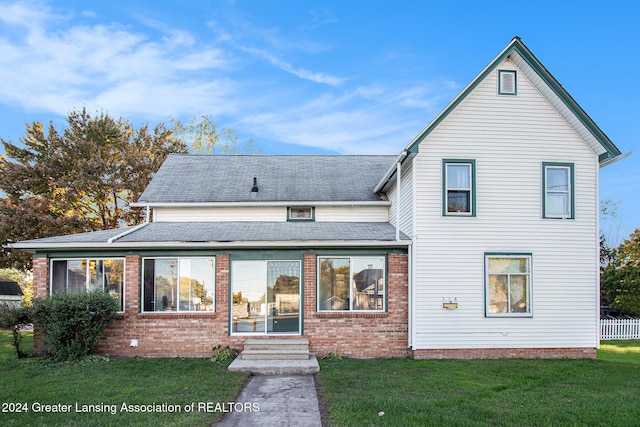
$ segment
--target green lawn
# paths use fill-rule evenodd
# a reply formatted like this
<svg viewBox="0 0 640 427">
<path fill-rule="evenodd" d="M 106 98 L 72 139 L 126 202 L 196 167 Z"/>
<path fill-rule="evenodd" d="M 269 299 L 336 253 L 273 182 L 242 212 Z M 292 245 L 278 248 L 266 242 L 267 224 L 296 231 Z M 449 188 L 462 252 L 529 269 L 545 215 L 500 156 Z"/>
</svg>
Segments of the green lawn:
<svg viewBox="0 0 640 427">
<path fill-rule="evenodd" d="M 597 361 L 585 360 L 414 360 L 410 359 L 340 360 L 321 360 L 320 382 L 322 398 L 332 426 L 546 426 L 628 426 L 640 424 L 640 341 L 603 342 Z"/>
<path fill-rule="evenodd" d="M 410 359 L 340 360 L 321 360 L 320 382 L 323 405 L 327 412 L 327 420 L 330 426 L 565 426 L 627 426 L 640 425 L 640 341 L 604 341 L 597 360 L 414 360 Z M 184 408 L 194 403 L 233 401 L 248 375 L 227 372 L 226 366 L 199 359 L 129 359 L 68 364 L 53 364 L 41 359 L 16 359 L 8 331 L 0 331 L 0 403 L 6 411 L 11 403 L 26 404 L 28 412 L 0 412 L 0 426 L 206 426 L 219 420 L 223 413 L 198 411 L 186 413 Z M 129 405 L 168 404 L 181 408 L 180 413 L 128 413 L 122 410 L 122 403 Z M 116 405 L 116 413 L 76 413 L 76 402 L 81 410 L 83 405 Z M 40 409 L 44 412 L 34 412 L 38 405 L 70 405 L 71 413 L 53 413 L 54 407 Z M 24 342 L 29 349 L 31 338 L 29 333 Z"/>
<path fill-rule="evenodd" d="M 35 358 L 18 360 L 11 345 L 11 333 L 0 331 L 0 403 L 5 411 L 0 411 L 0 426 L 206 426 L 221 419 L 223 414 L 219 412 L 208 412 L 205 405 L 198 412 L 198 405 L 209 402 L 220 403 L 233 401 L 246 379 L 247 374 L 229 372 L 225 367 L 204 359 L 128 359 L 105 361 L 93 361 L 74 364 L 52 364 L 44 360 Z M 166 412 L 169 408 L 160 406 L 153 408 L 164 412 L 127 412 L 122 409 L 122 404 L 140 406 L 132 410 L 143 409 L 140 405 L 163 404 L 175 405 L 181 412 Z M 69 414 L 52 412 L 63 407 L 38 408 L 38 405 L 60 405 L 71 405 Z M 98 405 L 107 412 L 95 412 L 98 406 L 91 408 L 92 412 L 76 412 L 76 403 L 81 411 L 83 405 Z M 8 404 L 21 404 L 20 409 L 26 408 L 29 412 L 8 412 L 17 410 Z M 187 413 L 184 408 L 195 402 L 195 411 Z M 116 405 L 115 416 L 110 413 L 111 405 Z"/>
</svg>

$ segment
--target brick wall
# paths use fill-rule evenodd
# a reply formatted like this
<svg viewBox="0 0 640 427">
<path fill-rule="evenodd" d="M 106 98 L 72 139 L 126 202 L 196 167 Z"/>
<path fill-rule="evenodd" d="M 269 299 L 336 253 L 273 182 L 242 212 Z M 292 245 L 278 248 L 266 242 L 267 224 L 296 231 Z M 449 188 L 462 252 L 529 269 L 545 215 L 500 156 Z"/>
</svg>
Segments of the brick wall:
<svg viewBox="0 0 640 427">
<path fill-rule="evenodd" d="M 126 256 L 125 313 L 108 328 L 98 347 L 99 353 L 122 357 L 202 357 L 212 354 L 212 348 L 216 345 L 229 346 L 241 349 L 245 338 L 241 337 L 232 337 L 228 335 L 229 255 L 217 255 L 216 260 L 216 301 L 215 313 L 189 313 L 185 314 L 163 313 L 140 313 L 140 256 Z M 137 340 L 138 347 L 131 346 L 132 340 Z"/>
<path fill-rule="evenodd" d="M 33 272 L 34 298 L 47 299 L 49 284 L 48 275 L 48 258 L 42 258 L 34 257 L 32 260 Z M 45 337 L 44 333 L 41 328 L 34 326 L 34 344 L 33 348 L 34 354 L 43 351 L 47 348 L 44 343 Z"/>
<path fill-rule="evenodd" d="M 408 337 L 408 260 L 407 255 L 388 254 L 388 311 L 383 313 L 318 312 L 316 308 L 317 264 L 315 254 L 307 254 L 304 258 L 304 337 L 310 340 L 310 350 L 320 356 L 332 352 L 350 357 L 365 358 L 388 357 L 406 357 Z"/>
</svg>

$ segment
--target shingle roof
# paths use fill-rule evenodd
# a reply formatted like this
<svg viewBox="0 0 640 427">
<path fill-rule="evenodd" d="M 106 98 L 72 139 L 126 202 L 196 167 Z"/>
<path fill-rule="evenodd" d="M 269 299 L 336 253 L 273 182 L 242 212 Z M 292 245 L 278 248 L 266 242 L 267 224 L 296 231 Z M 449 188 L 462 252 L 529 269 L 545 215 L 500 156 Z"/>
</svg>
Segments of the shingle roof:
<svg viewBox="0 0 640 427">
<path fill-rule="evenodd" d="M 18 283 L 14 281 L 0 280 L 0 295 L 22 296 L 23 293 Z"/>
<path fill-rule="evenodd" d="M 152 203 L 201 203 L 224 202 L 298 202 L 326 201 L 343 202 L 380 201 L 381 197 L 372 190 L 391 166 L 396 156 L 380 155 L 242 155 L 174 155 L 167 158 L 139 199 L 137 205 Z M 253 178 L 257 179 L 258 192 L 252 192 Z"/>
<path fill-rule="evenodd" d="M 301 242 L 316 241 L 341 242 L 358 241 L 360 245 L 365 245 L 369 242 L 387 242 L 391 243 L 396 241 L 395 227 L 388 223 L 333 222 L 165 222 L 157 222 L 148 224 L 135 230 L 131 228 L 93 232 L 24 241 L 12 245 L 20 249 L 36 249 L 57 246 L 73 245 L 78 248 L 99 246 L 104 249 L 115 248 L 119 246 L 134 247 L 138 245 L 147 247 L 154 243 L 174 243 L 176 248 L 180 243 L 191 244 L 205 243 L 209 246 L 226 246 L 230 243 L 241 242 Z M 128 230 L 133 230 L 130 234 L 124 235 L 111 244 L 107 243 L 109 239 Z M 401 232 L 400 237 L 405 246 L 410 239 Z"/>
</svg>

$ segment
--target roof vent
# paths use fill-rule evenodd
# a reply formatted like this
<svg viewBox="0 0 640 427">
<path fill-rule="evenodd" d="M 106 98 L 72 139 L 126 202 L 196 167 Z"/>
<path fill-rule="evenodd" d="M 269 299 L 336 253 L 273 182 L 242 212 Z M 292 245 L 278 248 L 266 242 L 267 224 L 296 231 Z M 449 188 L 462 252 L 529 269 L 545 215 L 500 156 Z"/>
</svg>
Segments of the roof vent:
<svg viewBox="0 0 640 427">
<path fill-rule="evenodd" d="M 259 190 L 258 186 L 257 185 L 257 177 L 254 177 L 253 180 L 253 186 L 251 190 L 251 192 L 258 192 Z"/>
</svg>

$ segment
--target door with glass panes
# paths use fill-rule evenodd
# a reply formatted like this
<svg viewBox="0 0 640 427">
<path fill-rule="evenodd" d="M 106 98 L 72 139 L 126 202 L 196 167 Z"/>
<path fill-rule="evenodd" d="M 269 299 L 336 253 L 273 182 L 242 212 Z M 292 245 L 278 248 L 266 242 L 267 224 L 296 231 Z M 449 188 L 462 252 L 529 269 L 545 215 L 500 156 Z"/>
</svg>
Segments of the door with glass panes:
<svg viewBox="0 0 640 427">
<path fill-rule="evenodd" d="M 238 260 L 231 262 L 231 279 L 232 309 L 230 314 L 232 334 L 242 335 L 249 334 L 300 334 L 301 324 L 301 289 L 301 262 L 293 260 L 271 261 Z"/>
</svg>

